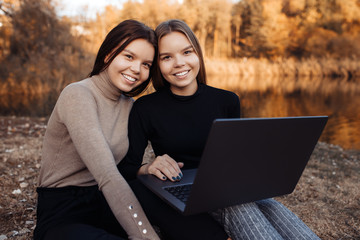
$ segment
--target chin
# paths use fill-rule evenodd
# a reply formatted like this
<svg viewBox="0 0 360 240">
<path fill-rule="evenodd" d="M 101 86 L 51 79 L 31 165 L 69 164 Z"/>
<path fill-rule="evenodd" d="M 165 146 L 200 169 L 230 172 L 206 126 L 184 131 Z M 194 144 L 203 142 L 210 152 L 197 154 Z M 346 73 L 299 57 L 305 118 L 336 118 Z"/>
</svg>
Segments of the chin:
<svg viewBox="0 0 360 240">
<path fill-rule="evenodd" d="M 118 86 L 118 89 L 123 92 L 128 92 L 132 90 L 138 86 L 139 85 L 132 86 L 124 85 L 120 85 L 122 86 Z"/>
</svg>

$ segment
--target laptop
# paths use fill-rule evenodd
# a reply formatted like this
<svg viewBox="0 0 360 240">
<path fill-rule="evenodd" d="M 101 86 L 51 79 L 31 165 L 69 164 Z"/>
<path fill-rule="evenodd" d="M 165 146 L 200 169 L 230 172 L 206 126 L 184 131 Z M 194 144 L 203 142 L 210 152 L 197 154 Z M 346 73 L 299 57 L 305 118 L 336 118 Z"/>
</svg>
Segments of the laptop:
<svg viewBox="0 0 360 240">
<path fill-rule="evenodd" d="M 213 122 L 199 165 L 197 169 L 183 170 L 183 177 L 179 182 L 163 181 L 152 175 L 139 175 L 138 179 L 153 192 L 184 215 L 190 215 L 235 205 L 288 194 L 293 192 L 328 120 L 328 116 L 303 116 L 301 117 L 259 118 L 217 119 Z M 180 188 L 186 191 L 183 195 L 179 194 Z"/>
</svg>

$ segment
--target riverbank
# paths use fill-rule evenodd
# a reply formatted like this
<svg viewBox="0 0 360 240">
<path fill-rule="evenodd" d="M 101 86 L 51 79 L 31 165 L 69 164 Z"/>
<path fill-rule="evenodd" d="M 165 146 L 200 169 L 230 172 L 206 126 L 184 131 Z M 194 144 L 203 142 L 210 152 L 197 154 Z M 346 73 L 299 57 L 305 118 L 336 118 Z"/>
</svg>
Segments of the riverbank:
<svg viewBox="0 0 360 240">
<path fill-rule="evenodd" d="M 319 142 L 315 149 L 307 166 L 294 192 L 287 196 L 276 198 L 294 212 L 322 239 L 360 239 L 360 150 L 345 150 L 338 146 Z M 46 118 L 0 117 L 0 189 L 1 193 L 0 208 L 0 239 L 16 239 L 20 240 L 31 239 L 36 222 L 36 181 L 40 166 L 41 148 L 43 137 L 46 127 Z M 147 150 L 146 157 L 148 161 L 152 155 L 151 150 Z"/>
<path fill-rule="evenodd" d="M 273 59 L 259 58 L 240 58 L 236 59 L 230 58 L 205 58 L 206 71 L 211 84 L 226 89 L 239 89 L 250 91 L 267 91 L 273 89 L 284 92 L 292 92 L 295 90 L 305 90 L 314 92 L 323 91 L 330 92 L 340 88 L 344 92 L 358 93 L 360 90 L 360 63 L 359 59 L 355 57 L 338 59 L 327 57 L 318 58 L 314 57 L 300 59 L 278 57 Z M 60 69 L 55 71 L 58 75 L 54 76 L 52 69 L 46 69 L 46 75 L 43 71 L 39 71 L 40 76 L 34 77 L 32 71 L 27 74 L 27 69 L 23 69 L 7 76 L 2 76 L 4 81 L 0 81 L 0 96 L 5 99 L 0 102 L 0 106 L 13 105 L 12 101 L 18 102 L 22 99 L 34 100 L 51 92 L 56 95 L 69 83 L 81 80 L 88 75 L 92 65 L 91 61 L 87 61 L 82 67 L 81 72 L 77 71 L 73 73 L 69 74 L 69 70 Z M 221 76 L 221 80 L 214 82 L 210 80 L 214 76 Z M 48 76 L 46 81 L 44 81 L 44 75 Z M 16 64 L 15 69 L 18 69 Z"/>
</svg>

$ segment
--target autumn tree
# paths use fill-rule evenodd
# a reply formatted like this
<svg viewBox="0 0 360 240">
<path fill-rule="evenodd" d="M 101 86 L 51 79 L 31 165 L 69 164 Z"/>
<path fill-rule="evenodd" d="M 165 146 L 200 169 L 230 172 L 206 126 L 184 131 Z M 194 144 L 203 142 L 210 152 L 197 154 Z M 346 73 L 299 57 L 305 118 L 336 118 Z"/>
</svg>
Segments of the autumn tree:
<svg viewBox="0 0 360 240">
<path fill-rule="evenodd" d="M 360 52 L 356 48 L 356 41 L 359 40 L 359 27 L 360 5 L 354 0 L 341 1 L 339 0 L 324 1 L 318 0 L 285 0 L 283 6 L 283 12 L 290 20 L 292 26 L 289 37 L 290 43 L 287 48 L 289 55 L 295 55 L 299 57 L 307 57 L 311 56 L 320 57 L 327 55 L 335 57 L 348 57 L 354 54 L 359 56 Z"/>
<path fill-rule="evenodd" d="M 232 35 L 231 42 L 231 56 L 236 58 L 241 56 L 241 48 L 243 44 L 241 41 L 240 36 L 240 31 L 242 23 L 242 19 L 243 9 L 239 4 L 235 4 L 232 6 L 231 15 L 231 31 Z"/>
<path fill-rule="evenodd" d="M 108 32 L 122 21 L 125 20 L 122 16 L 122 11 L 108 4 L 102 14 L 97 13 L 95 19 L 87 19 L 85 22 L 81 21 L 72 21 L 72 25 L 77 25 L 84 29 L 84 33 L 80 33 L 82 39 L 83 39 L 82 43 L 82 47 L 93 54 L 96 55 L 99 48 L 101 44 L 104 40 Z"/>
<path fill-rule="evenodd" d="M 0 67 L 0 73 L 5 81 L 8 82 L 8 87 L 15 91 L 38 92 L 49 90 L 54 90 L 58 92 L 68 83 L 86 77 L 85 70 L 88 74 L 90 70 L 88 62 L 88 57 L 81 47 L 79 39 L 74 38 L 70 31 L 70 25 L 60 21 L 56 14 L 53 6 L 51 0 L 20 0 L 18 7 L 12 8 L 7 11 L 7 17 L 12 26 L 12 33 L 9 40 L 10 41 L 9 52 Z"/>
<path fill-rule="evenodd" d="M 212 47 L 212 56 L 216 58 L 223 57 L 228 57 L 231 55 L 230 51 L 231 47 L 228 45 L 231 45 L 231 2 L 226 0 L 227 1 L 221 0 L 214 0 L 212 1 L 208 1 L 210 13 L 209 24 L 209 37 L 212 41 L 209 46 Z"/>
<path fill-rule="evenodd" d="M 18 1 L 10 0 L 3 0 L 5 1 L 0 1 L 0 61 L 3 61 L 5 57 L 9 52 L 10 46 L 10 38 L 12 34 L 12 30 L 11 21 L 10 23 L 9 18 L 11 15 L 11 9 L 17 5 L 18 5 Z"/>
<path fill-rule="evenodd" d="M 203 49 L 204 55 L 210 57 L 227 57 L 231 55 L 230 50 L 231 52 L 231 7 L 232 5 L 230 1 L 210 0 L 185 0 L 180 8 L 180 19 L 184 20 L 192 29 L 196 35 Z"/>
<path fill-rule="evenodd" d="M 181 3 L 173 0 L 146 0 L 142 1 L 128 0 L 124 4 L 122 9 L 107 8 L 103 14 L 98 15 L 97 19 L 88 26 L 93 35 L 92 39 L 101 39 L 104 34 L 104 29 L 108 30 L 110 25 L 125 19 L 131 18 L 139 20 L 154 28 L 162 21 L 173 18 L 184 20 L 192 29 L 200 41 L 205 56 L 218 58 L 229 57 L 260 57 L 273 58 L 278 56 L 285 57 L 294 57 L 298 58 L 314 56 L 319 57 L 326 55 L 331 55 L 337 57 L 344 57 L 354 55 L 360 55 L 356 42 L 360 40 L 359 33 L 359 5 L 357 0 L 331 0 L 327 1 L 319 0 L 242 0 L 237 2 L 216 0 L 185 0 Z"/>
<path fill-rule="evenodd" d="M 209 6 L 205 0 L 185 0 L 180 8 L 181 18 L 183 20 L 190 26 L 196 35 L 199 40 L 201 47 L 202 45 L 203 55 L 207 55 L 206 41 L 208 37 L 209 30 L 210 12 Z"/>
<path fill-rule="evenodd" d="M 264 24 L 263 9 L 262 0 L 245 0 L 238 3 L 242 13 L 242 24 L 240 28 L 240 36 L 243 40 L 244 47 L 242 49 L 244 56 L 248 56 L 259 57 L 266 56 L 268 51 L 271 49 L 267 46 L 266 37 L 265 33 L 261 30 Z"/>
<path fill-rule="evenodd" d="M 167 20 L 171 18 L 178 18 L 178 13 L 179 3 L 175 1 L 159 0 L 145 0 L 141 2 L 128 0 L 123 6 L 122 11 L 122 19 L 130 18 L 138 20 L 143 22 L 153 28 L 154 28 L 161 22 Z"/>
<path fill-rule="evenodd" d="M 294 56 L 298 58 L 314 56 L 316 57 L 331 56 L 338 58 L 356 56 L 360 55 L 358 44 L 356 44 L 360 39 L 359 30 L 360 4 L 355 0 L 349 0 L 345 1 L 337 0 L 331 0 L 327 1 L 319 0 L 243 0 L 233 5 L 232 17 L 233 45 L 234 56 L 263 57 L 271 58 L 277 56 L 289 57 Z"/>
</svg>

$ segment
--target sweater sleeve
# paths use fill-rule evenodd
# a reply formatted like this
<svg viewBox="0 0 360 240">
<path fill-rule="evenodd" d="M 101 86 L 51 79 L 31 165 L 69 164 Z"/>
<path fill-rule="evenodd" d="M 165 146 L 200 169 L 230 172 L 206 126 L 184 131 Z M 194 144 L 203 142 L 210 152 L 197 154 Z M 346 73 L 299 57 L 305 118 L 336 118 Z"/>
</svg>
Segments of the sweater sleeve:
<svg viewBox="0 0 360 240">
<path fill-rule="evenodd" d="M 127 180 L 131 180 L 136 178 L 137 173 L 142 164 L 143 156 L 144 156 L 144 152 L 148 144 L 147 129 L 145 124 L 142 120 L 138 110 L 139 106 L 136 101 L 130 113 L 129 120 L 128 129 L 129 145 L 129 149 L 124 159 L 118 164 L 118 168 L 121 173 Z"/>
<path fill-rule="evenodd" d="M 101 129 L 95 100 L 90 91 L 86 88 L 80 85 L 72 85 L 74 86 L 65 88 L 58 101 L 58 109 L 61 120 L 65 125 L 68 131 L 78 153 L 86 166 L 98 184 L 115 216 L 121 225 L 129 235 L 129 239 L 159 239 L 145 215 L 139 203 L 128 184 L 118 171 L 116 166 L 114 157 Z"/>
</svg>

